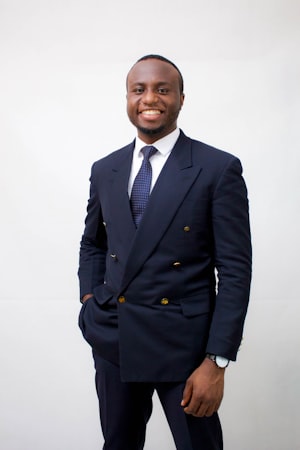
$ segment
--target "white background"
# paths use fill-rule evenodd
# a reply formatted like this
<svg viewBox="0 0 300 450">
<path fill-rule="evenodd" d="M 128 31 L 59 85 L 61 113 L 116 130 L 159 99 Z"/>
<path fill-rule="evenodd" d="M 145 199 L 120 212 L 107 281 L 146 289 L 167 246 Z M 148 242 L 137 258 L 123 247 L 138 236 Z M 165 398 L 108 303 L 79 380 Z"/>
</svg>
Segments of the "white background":
<svg viewBox="0 0 300 450">
<path fill-rule="evenodd" d="M 249 192 L 254 253 L 254 273 L 251 302 L 243 342 L 238 361 L 227 369 L 225 398 L 220 411 L 227 450 L 296 450 L 300 448 L 299 417 L 298 405 L 300 400 L 299 329 L 299 167 L 300 2 L 296 0 L 167 0 L 138 1 L 64 0 L 0 0 L 0 109 L 1 193 L 0 381 L 0 445 L 2 450 L 95 450 L 101 448 L 102 439 L 99 427 L 92 358 L 77 326 L 79 308 L 77 275 L 78 249 L 85 214 L 90 167 L 93 161 L 131 141 L 135 133 L 126 116 L 125 99 L 125 78 L 128 70 L 138 57 L 148 53 L 160 53 L 176 63 L 184 74 L 186 101 L 178 123 L 187 135 L 236 154 L 242 161 Z M 146 450 L 172 450 L 174 445 L 157 399 L 148 430 Z"/>
</svg>

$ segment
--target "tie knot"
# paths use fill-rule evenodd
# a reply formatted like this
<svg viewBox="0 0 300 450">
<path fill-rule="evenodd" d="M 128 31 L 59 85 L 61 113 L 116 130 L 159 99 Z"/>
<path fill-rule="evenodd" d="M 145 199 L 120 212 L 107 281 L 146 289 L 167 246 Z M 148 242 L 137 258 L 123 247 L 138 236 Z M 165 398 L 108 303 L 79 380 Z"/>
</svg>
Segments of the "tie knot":
<svg viewBox="0 0 300 450">
<path fill-rule="evenodd" d="M 157 149 L 153 146 L 146 146 L 142 148 L 141 151 L 143 153 L 144 159 L 149 161 L 149 160 L 157 151 Z"/>
</svg>

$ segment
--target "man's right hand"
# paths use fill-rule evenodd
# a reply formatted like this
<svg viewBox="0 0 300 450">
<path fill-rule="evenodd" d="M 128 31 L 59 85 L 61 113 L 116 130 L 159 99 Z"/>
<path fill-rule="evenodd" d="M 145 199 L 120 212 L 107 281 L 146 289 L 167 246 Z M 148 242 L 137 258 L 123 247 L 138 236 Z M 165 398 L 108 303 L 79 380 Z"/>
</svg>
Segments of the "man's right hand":
<svg viewBox="0 0 300 450">
<path fill-rule="evenodd" d="M 94 294 L 86 294 L 82 297 L 81 302 L 83 304 L 89 299 L 94 296 L 92 295 Z"/>
</svg>

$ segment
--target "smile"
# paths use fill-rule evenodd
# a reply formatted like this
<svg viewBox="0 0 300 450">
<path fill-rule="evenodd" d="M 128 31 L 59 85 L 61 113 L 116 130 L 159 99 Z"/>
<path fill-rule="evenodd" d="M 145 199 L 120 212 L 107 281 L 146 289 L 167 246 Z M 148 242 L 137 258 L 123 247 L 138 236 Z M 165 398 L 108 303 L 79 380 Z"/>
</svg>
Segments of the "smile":
<svg viewBox="0 0 300 450">
<path fill-rule="evenodd" d="M 160 110 L 156 110 L 152 109 L 154 110 L 145 110 L 140 112 L 140 114 L 151 116 L 156 115 L 160 115 L 161 113 L 161 111 Z"/>
</svg>

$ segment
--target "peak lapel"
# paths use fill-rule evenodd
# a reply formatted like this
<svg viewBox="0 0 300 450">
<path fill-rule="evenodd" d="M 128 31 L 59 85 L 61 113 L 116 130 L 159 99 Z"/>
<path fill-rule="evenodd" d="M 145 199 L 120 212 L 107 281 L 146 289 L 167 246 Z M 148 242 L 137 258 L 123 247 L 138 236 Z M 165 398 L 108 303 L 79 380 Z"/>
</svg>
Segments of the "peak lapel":
<svg viewBox="0 0 300 450">
<path fill-rule="evenodd" d="M 110 190 L 107 194 L 110 199 L 110 220 L 118 230 L 118 235 L 123 236 L 124 238 L 124 245 L 128 245 L 126 253 L 129 252 L 136 230 L 133 220 L 130 205 L 128 194 L 128 183 L 131 167 L 134 144 L 131 144 L 122 149 L 119 157 L 115 162 L 112 168 Z"/>
<path fill-rule="evenodd" d="M 192 141 L 182 133 L 181 134 L 158 179 L 149 199 L 147 206 L 140 224 L 136 232 L 135 237 L 128 259 L 122 285 L 122 292 L 124 290 L 142 266 L 162 237 L 184 199 L 186 195 L 201 171 L 201 166 L 193 166 L 192 161 Z"/>
</svg>

